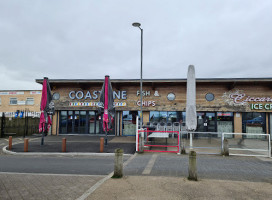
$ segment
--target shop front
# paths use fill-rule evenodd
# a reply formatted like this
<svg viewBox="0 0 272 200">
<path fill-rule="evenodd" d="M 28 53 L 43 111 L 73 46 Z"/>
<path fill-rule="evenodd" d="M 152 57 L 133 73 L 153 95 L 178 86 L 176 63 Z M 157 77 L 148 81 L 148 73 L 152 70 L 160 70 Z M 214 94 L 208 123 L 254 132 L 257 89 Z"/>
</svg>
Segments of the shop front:
<svg viewBox="0 0 272 200">
<path fill-rule="evenodd" d="M 258 133 L 270 133 L 272 104 L 272 89 L 271 87 L 272 79 L 197 79 L 196 84 L 197 132 Z M 102 126 L 102 113 L 99 113 L 98 106 L 99 98 L 103 80 L 69 80 L 49 79 L 55 104 L 56 113 L 53 118 L 52 134 L 76 134 L 97 135 L 104 134 Z M 171 127 L 178 124 L 181 130 L 186 130 L 186 79 L 163 79 L 159 80 L 143 80 L 143 121 L 144 125 L 157 124 Z M 137 118 L 140 114 L 140 101 L 139 80 L 125 80 L 111 80 L 114 92 L 113 97 L 114 97 L 116 112 L 114 118 L 114 126 L 110 134 L 118 136 L 130 136 L 136 134 Z M 42 84 L 42 79 L 38 79 L 37 82 Z"/>
</svg>

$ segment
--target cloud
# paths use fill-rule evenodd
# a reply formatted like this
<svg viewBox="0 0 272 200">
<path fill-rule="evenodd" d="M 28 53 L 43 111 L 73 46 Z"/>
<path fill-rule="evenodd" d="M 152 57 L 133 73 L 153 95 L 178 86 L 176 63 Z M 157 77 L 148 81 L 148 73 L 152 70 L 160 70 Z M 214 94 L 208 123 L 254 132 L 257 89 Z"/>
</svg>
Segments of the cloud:
<svg viewBox="0 0 272 200">
<path fill-rule="evenodd" d="M 138 0 L 128 1 L 122 0 L 108 1 L 76 1 L 68 0 L 50 1 L 34 0 L 25 2 L 2 0 L 0 4 L 0 51 L 1 89 L 30 89 L 38 87 L 34 80 L 45 76 L 56 79 L 67 78 L 71 79 L 88 78 L 92 79 L 103 78 L 106 73 L 113 78 L 135 79 L 140 77 L 140 30 L 130 25 L 134 22 L 140 22 L 144 31 L 143 60 L 143 78 L 186 78 L 188 64 L 194 64 L 196 68 L 196 77 L 212 78 L 221 77 L 227 78 L 244 77 L 268 77 L 272 72 L 272 57 L 271 53 L 272 39 L 271 18 L 272 2 L 268 0 L 257 1 L 253 0 L 205 1 L 182 1 L 178 0 L 168 1 L 150 1 Z"/>
</svg>

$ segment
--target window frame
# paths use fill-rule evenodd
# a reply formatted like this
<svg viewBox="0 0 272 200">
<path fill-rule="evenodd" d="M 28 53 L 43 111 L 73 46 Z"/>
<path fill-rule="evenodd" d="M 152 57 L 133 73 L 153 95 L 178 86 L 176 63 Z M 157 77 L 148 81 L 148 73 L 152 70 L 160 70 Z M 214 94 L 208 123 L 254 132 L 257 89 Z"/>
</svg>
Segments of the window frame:
<svg viewBox="0 0 272 200">
<path fill-rule="evenodd" d="M 35 104 L 34 97 L 27 97 L 26 100 L 25 105 L 34 105 Z M 28 99 L 33 99 L 33 104 L 28 104 Z"/>
<path fill-rule="evenodd" d="M 9 105 L 18 105 L 18 98 L 16 97 L 11 97 L 9 98 L 10 102 L 9 100 Z M 12 103 L 11 103 L 13 99 L 14 102 L 16 98 L 16 104 Z"/>
</svg>

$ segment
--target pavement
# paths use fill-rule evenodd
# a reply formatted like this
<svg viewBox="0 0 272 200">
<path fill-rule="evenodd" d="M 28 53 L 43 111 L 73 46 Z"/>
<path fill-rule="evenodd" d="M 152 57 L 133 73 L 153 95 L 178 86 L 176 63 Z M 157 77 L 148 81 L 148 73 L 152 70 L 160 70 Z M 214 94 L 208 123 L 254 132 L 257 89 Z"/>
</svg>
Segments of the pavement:
<svg viewBox="0 0 272 200">
<path fill-rule="evenodd" d="M 135 150 L 135 138 L 123 137 L 110 137 L 108 146 L 113 145 L 109 148 L 105 149 L 106 152 L 112 153 L 115 147 L 124 148 L 128 158 L 124 160 L 124 177 L 120 179 L 111 179 L 112 173 L 91 175 L 81 174 L 56 174 L 0 172 L 0 199 L 76 199 L 80 200 L 87 199 L 97 199 L 101 200 L 106 199 L 144 199 L 242 199 L 271 199 L 272 195 L 272 158 L 238 157 L 233 156 L 225 157 L 214 155 L 197 155 L 197 163 L 198 181 L 188 181 L 188 155 L 181 155 L 166 153 L 155 153 L 133 154 Z M 72 152 L 91 152 L 95 153 L 99 151 L 99 146 L 97 146 L 100 137 L 74 136 L 65 136 L 67 140 L 67 155 Z M 40 138 L 30 137 L 29 152 L 61 152 L 61 141 L 62 137 L 50 136 L 45 137 L 45 148 L 40 146 Z M 12 150 L 20 154 L 23 148 L 22 141 L 15 137 L 14 142 L 19 144 L 14 145 Z M 7 142 L 1 139 L 0 146 L 7 145 Z"/>
<path fill-rule="evenodd" d="M 105 136 L 90 136 L 66 135 L 64 136 L 48 136 L 44 137 L 44 143 L 45 144 L 41 145 L 41 137 L 37 136 L 25 137 L 29 139 L 28 146 L 28 153 L 62 153 L 62 139 L 65 138 L 66 140 L 66 153 L 100 153 L 100 138 L 105 138 Z M 114 153 L 115 149 L 120 148 L 124 149 L 124 154 L 135 154 L 135 136 L 125 137 L 120 137 L 108 136 L 108 141 L 107 145 L 104 145 L 104 153 Z M 12 150 L 9 152 L 20 153 L 24 152 L 24 138 L 13 138 L 17 141 L 14 143 L 13 141 Z M 6 145 L 8 145 L 8 140 L 6 137 Z"/>
</svg>

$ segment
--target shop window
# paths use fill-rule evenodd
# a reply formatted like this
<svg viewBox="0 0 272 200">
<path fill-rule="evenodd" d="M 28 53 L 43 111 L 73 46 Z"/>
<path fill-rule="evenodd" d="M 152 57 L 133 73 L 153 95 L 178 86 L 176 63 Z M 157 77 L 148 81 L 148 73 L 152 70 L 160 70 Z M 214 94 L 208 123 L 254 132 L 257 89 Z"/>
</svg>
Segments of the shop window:
<svg viewBox="0 0 272 200">
<path fill-rule="evenodd" d="M 164 123 L 168 122 L 175 123 L 173 122 L 178 122 L 183 126 L 185 126 L 186 114 L 185 112 L 175 111 L 168 111 L 170 112 L 162 111 L 150 111 L 150 122 L 164 122 Z"/>
<path fill-rule="evenodd" d="M 233 131 L 233 113 L 231 112 L 217 112 L 217 132 L 219 132 L 232 133 Z"/>
<path fill-rule="evenodd" d="M 10 105 L 17 105 L 17 98 L 10 98 Z"/>
<path fill-rule="evenodd" d="M 243 133 L 258 133 L 263 134 L 267 131 L 265 131 L 266 123 L 266 118 L 265 113 L 258 113 L 250 112 L 248 113 L 243 113 L 242 116 L 242 125 Z"/>
<path fill-rule="evenodd" d="M 139 114 L 139 112 L 137 111 L 123 111 L 123 135 L 135 135 L 136 133 L 136 119 Z"/>
<path fill-rule="evenodd" d="M 26 105 L 34 105 L 34 98 L 27 98 L 26 101 Z"/>
<path fill-rule="evenodd" d="M 67 131 L 67 111 L 61 111 L 60 114 L 60 133 L 66 133 Z"/>
</svg>

